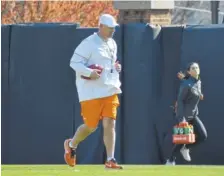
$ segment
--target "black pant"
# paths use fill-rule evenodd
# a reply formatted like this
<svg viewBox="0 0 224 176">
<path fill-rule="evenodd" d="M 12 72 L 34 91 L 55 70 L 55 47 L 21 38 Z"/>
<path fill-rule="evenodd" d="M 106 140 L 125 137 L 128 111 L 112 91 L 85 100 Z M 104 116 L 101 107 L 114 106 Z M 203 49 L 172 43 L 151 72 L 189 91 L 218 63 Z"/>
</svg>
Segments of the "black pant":
<svg viewBox="0 0 224 176">
<path fill-rule="evenodd" d="M 194 132 L 196 136 L 196 140 L 195 143 L 191 144 L 187 144 L 186 147 L 186 148 L 190 149 L 196 146 L 201 143 L 207 139 L 207 132 L 205 127 L 202 122 L 199 118 L 199 116 L 198 118 L 197 116 L 192 119 L 187 120 L 189 124 L 192 124 L 194 128 Z M 175 160 L 175 156 L 176 152 L 180 151 L 180 150 L 183 146 L 183 144 L 177 144 L 175 145 L 174 145 L 170 158 L 171 161 Z"/>
</svg>

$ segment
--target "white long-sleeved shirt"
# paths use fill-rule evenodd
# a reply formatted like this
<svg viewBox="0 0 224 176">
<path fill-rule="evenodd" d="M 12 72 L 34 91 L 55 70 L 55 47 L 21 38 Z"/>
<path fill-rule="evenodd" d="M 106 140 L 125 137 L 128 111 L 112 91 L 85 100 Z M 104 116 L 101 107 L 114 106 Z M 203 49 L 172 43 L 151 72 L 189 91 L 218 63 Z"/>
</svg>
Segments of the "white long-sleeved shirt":
<svg viewBox="0 0 224 176">
<path fill-rule="evenodd" d="M 121 84 L 119 77 L 119 73 L 115 70 L 115 63 L 117 59 L 117 46 L 115 41 L 111 38 L 106 41 L 99 37 L 96 32 L 85 39 L 79 44 L 75 50 L 70 62 L 70 66 L 76 71 L 76 83 L 78 94 L 79 100 L 80 102 L 99 98 L 107 97 L 115 94 L 119 94 L 122 92 L 120 88 Z M 103 70 L 99 79 L 95 80 L 86 80 L 81 78 L 81 75 L 89 77 L 92 71 L 88 66 L 93 64 L 97 64 L 103 67 Z M 111 69 L 113 70 L 111 74 Z"/>
</svg>

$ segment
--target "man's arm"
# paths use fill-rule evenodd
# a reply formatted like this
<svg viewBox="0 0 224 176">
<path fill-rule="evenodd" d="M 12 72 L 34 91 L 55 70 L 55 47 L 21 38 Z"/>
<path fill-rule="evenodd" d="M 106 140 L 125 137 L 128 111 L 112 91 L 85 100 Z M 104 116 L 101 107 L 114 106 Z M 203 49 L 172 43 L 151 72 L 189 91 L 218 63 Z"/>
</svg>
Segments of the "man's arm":
<svg viewBox="0 0 224 176">
<path fill-rule="evenodd" d="M 75 50 L 73 55 L 70 61 L 70 67 L 77 72 L 84 76 L 89 77 L 91 75 L 92 71 L 93 70 L 87 67 L 86 68 L 86 63 L 87 63 L 91 56 L 92 48 L 90 42 L 86 39 L 82 41 Z"/>
<path fill-rule="evenodd" d="M 117 59 L 117 45 L 115 41 L 113 40 L 114 45 L 115 49 L 115 53 L 114 51 L 115 55 L 114 53 L 115 57 L 114 55 L 115 59 L 115 67 L 117 71 L 117 72 L 121 72 L 122 67 L 121 66 L 121 65 Z"/>
</svg>

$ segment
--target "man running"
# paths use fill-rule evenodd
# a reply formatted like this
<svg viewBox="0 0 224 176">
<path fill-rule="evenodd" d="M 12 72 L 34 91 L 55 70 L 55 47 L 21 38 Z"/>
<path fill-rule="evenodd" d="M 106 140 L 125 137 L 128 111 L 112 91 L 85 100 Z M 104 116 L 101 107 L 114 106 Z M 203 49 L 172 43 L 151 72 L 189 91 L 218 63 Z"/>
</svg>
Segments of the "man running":
<svg viewBox="0 0 224 176">
<path fill-rule="evenodd" d="M 121 72 L 121 66 L 117 61 L 117 44 L 112 38 L 116 26 L 119 26 L 113 16 L 104 13 L 99 20 L 99 31 L 91 35 L 82 41 L 76 49 L 71 59 L 70 64 L 71 68 L 76 72 L 76 83 L 79 101 L 81 105 L 81 114 L 85 123 L 79 126 L 73 138 L 65 140 L 64 145 L 65 152 L 64 157 L 67 164 L 73 168 L 76 164 L 76 151 L 78 144 L 93 132 L 94 132 L 97 127 L 100 120 L 102 120 L 104 131 L 103 137 L 107 155 L 107 160 L 105 163 L 105 168 L 116 169 L 122 169 L 122 166 L 118 165 L 114 157 L 115 147 L 115 124 L 117 112 L 117 108 L 119 105 L 119 100 L 117 95 L 121 93 L 119 75 L 120 70 Z M 103 69 L 101 73 L 96 69 L 91 68 L 88 66 L 96 64 L 102 67 Z M 86 76 L 90 79 L 85 79 Z"/>
</svg>

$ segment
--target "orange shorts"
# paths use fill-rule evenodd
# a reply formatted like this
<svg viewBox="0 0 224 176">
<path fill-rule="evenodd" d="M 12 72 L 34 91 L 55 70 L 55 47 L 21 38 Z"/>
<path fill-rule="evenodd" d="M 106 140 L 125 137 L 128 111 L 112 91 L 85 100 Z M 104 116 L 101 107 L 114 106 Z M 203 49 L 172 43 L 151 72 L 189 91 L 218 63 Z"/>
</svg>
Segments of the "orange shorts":
<svg viewBox="0 0 224 176">
<path fill-rule="evenodd" d="M 107 117 L 111 118 L 116 119 L 117 113 L 117 108 L 120 104 L 119 105 L 119 100 L 117 95 L 113 95 L 113 96 L 106 97 L 92 100 L 89 100 L 81 102 L 81 114 L 83 118 L 85 124 L 89 127 L 95 128 L 97 127 L 99 122 L 103 117 Z"/>
</svg>

